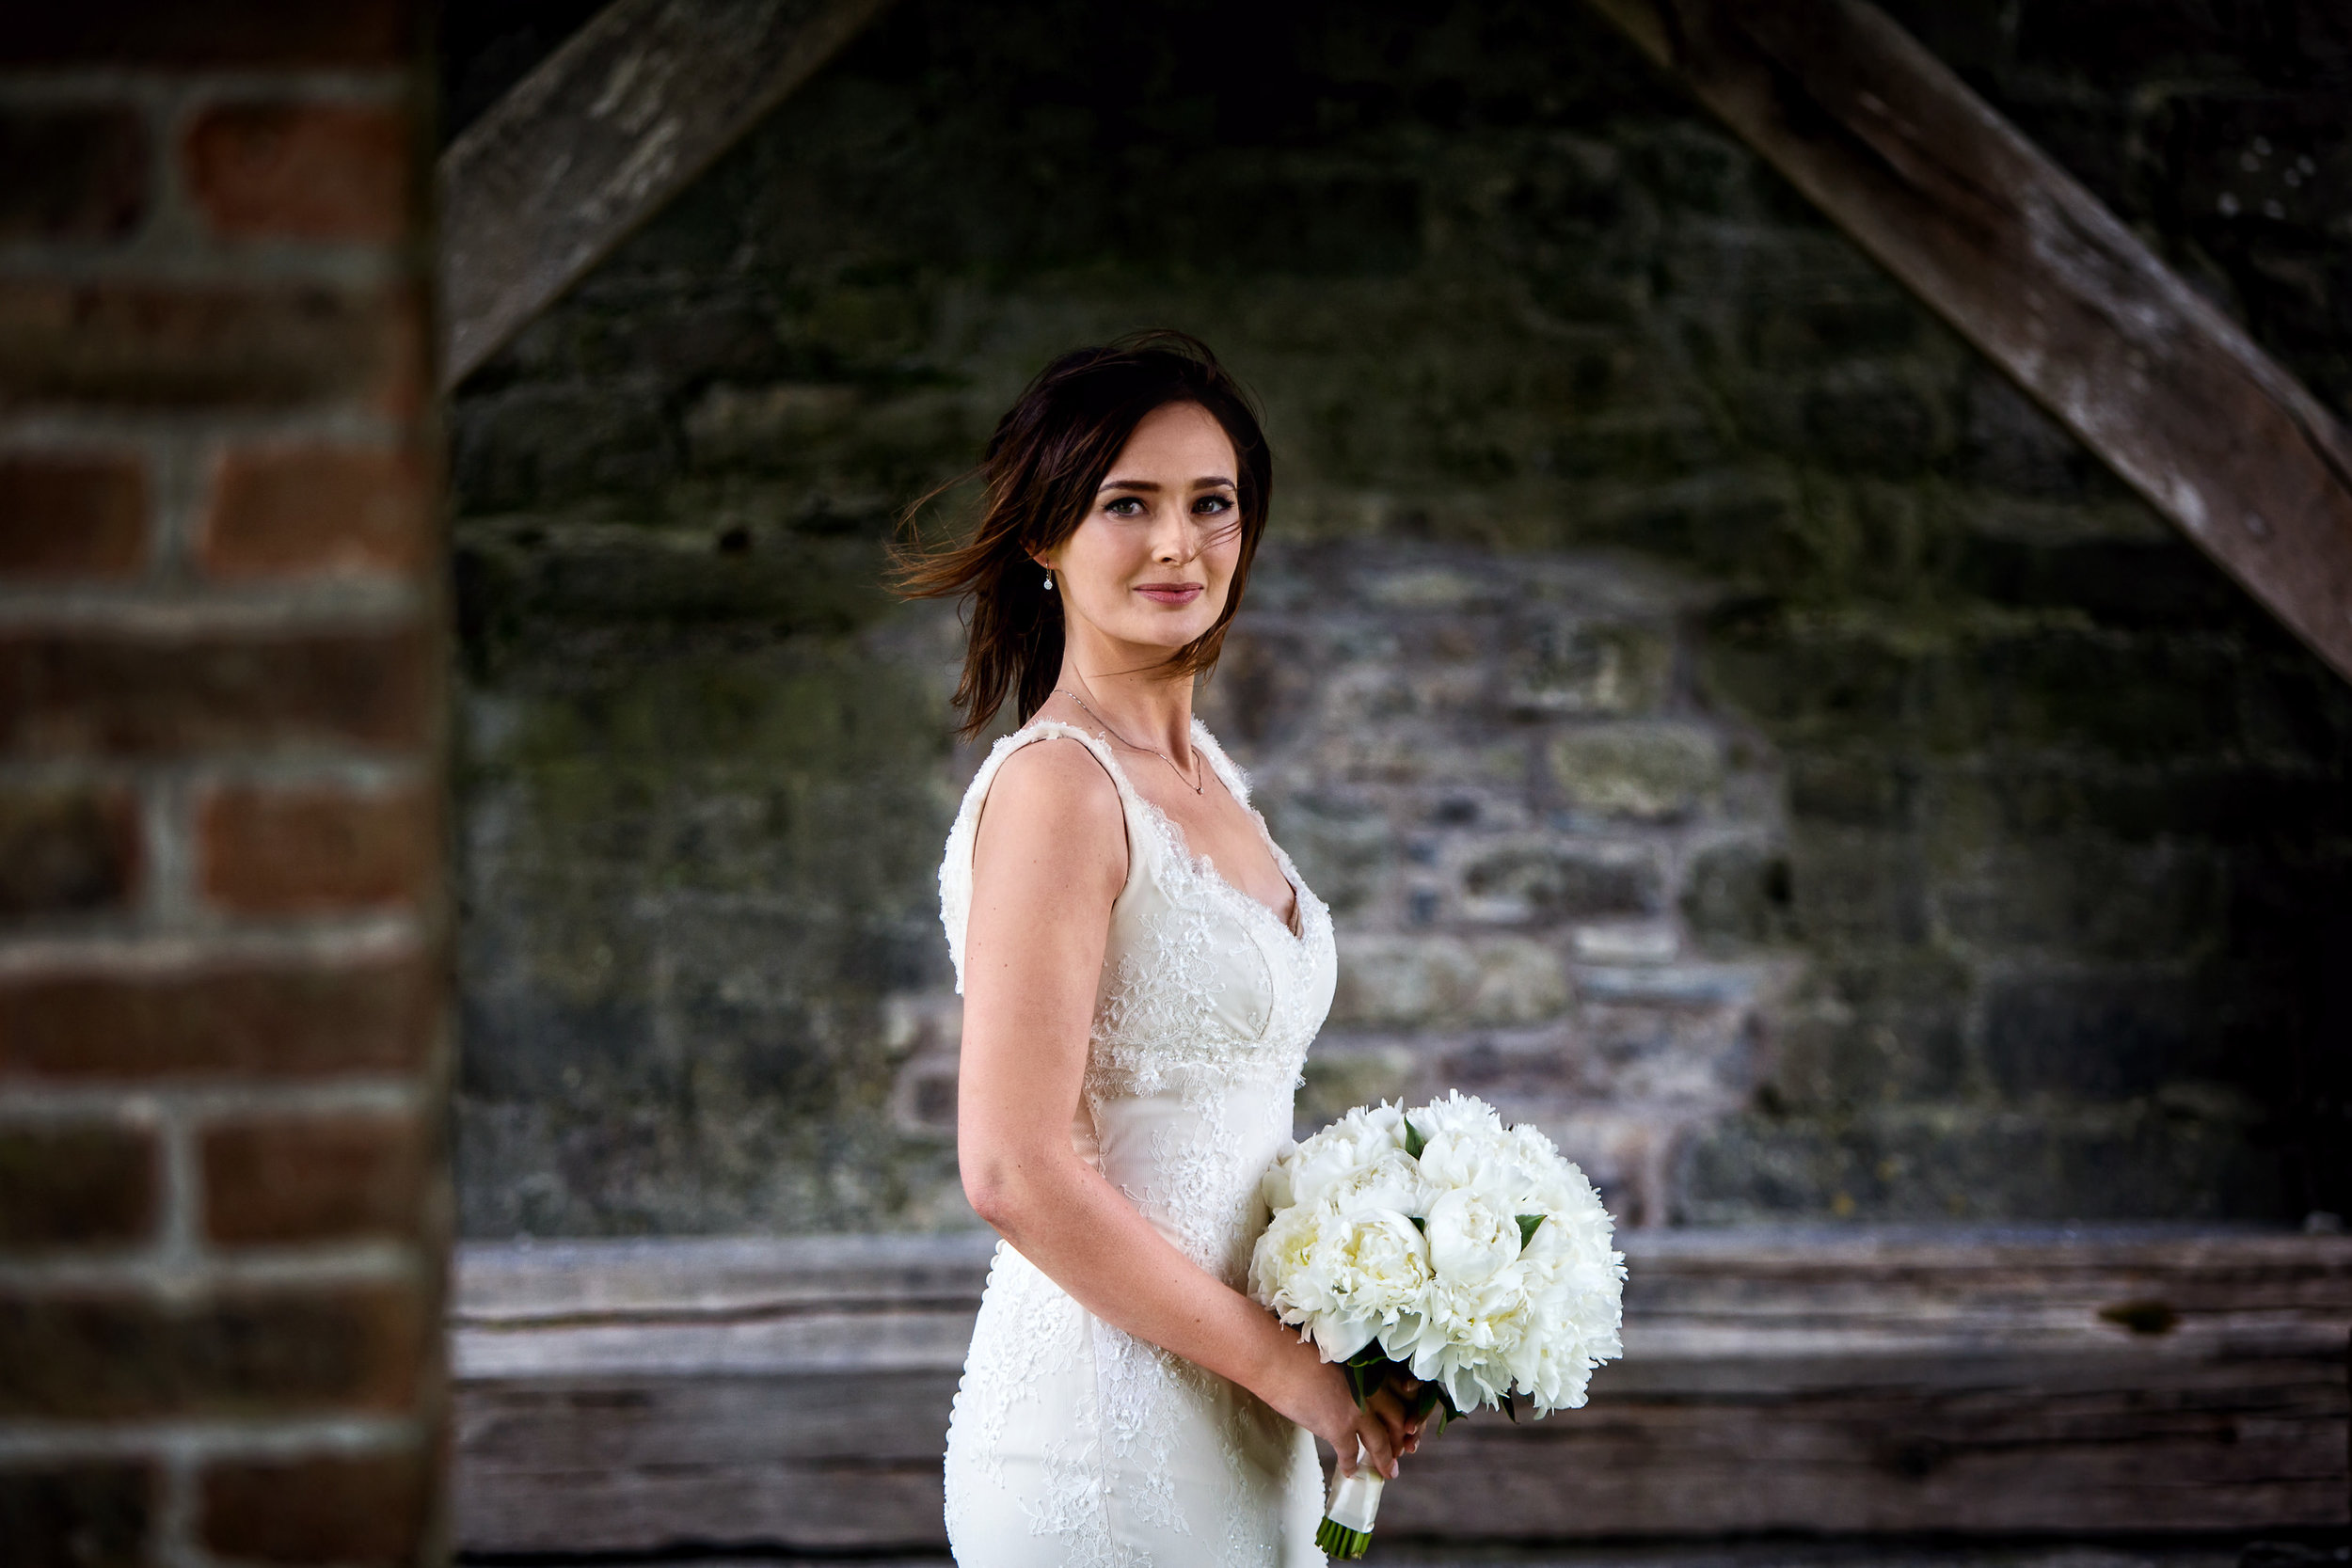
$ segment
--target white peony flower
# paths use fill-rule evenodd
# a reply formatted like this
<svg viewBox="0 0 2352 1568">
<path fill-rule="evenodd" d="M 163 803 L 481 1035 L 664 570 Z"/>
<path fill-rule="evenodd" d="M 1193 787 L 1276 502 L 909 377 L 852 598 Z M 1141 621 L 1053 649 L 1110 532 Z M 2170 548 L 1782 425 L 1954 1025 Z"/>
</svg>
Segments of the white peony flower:
<svg viewBox="0 0 2352 1568">
<path fill-rule="evenodd" d="M 1322 1223 L 1326 1211 L 1316 1206 L 1295 1205 L 1278 1210 L 1253 1247 L 1249 1277 L 1253 1294 L 1284 1321 L 1295 1324 L 1326 1304 L 1322 1292 L 1322 1277 L 1315 1268 L 1323 1246 Z"/>
<path fill-rule="evenodd" d="M 1290 1202 L 1311 1203 L 1320 1199 L 1327 1189 L 1352 1172 L 1391 1151 L 1403 1156 L 1406 1146 L 1401 1109 L 1385 1104 L 1353 1111 L 1296 1147 L 1277 1164 L 1284 1167 Z"/>
<path fill-rule="evenodd" d="M 1347 1272 L 1343 1277 L 1344 1294 L 1391 1323 L 1400 1312 L 1417 1307 L 1433 1274 L 1428 1244 L 1411 1217 L 1398 1210 L 1367 1208 L 1347 1218 L 1332 1251 Z"/>
<path fill-rule="evenodd" d="M 1456 1187 L 1442 1193 L 1430 1205 L 1425 1220 L 1430 1259 L 1437 1276 L 1450 1288 L 1480 1286 L 1502 1270 L 1516 1263 L 1523 1247 L 1517 1217 L 1507 1211 L 1499 1211 L 1486 1193 L 1474 1187 Z"/>
<path fill-rule="evenodd" d="M 1327 1360 L 1343 1360 L 1353 1355 L 1379 1333 L 1420 1307 L 1431 1275 L 1426 1243 L 1409 1216 L 1400 1211 L 1369 1207 L 1351 1214 L 1326 1213 L 1323 1243 L 1310 1270 L 1317 1276 L 1317 1294 L 1329 1306 L 1316 1317 L 1312 1332 Z"/>
<path fill-rule="evenodd" d="M 1291 1180 L 1291 1170 L 1300 1147 L 1297 1143 L 1286 1141 L 1261 1180 L 1260 1186 L 1261 1196 L 1270 1214 L 1278 1215 L 1295 1205 L 1295 1196 Z"/>
<path fill-rule="evenodd" d="M 1405 1117 L 1423 1139 L 1434 1139 L 1443 1134 L 1476 1136 L 1480 1134 L 1502 1135 L 1503 1132 L 1498 1113 L 1485 1101 L 1451 1090 L 1448 1095 L 1405 1114 Z"/>
<path fill-rule="evenodd" d="M 1400 1146 L 1384 1148 L 1373 1158 L 1352 1168 L 1324 1188 L 1323 1198 L 1343 1212 L 1351 1213 L 1367 1209 L 1392 1210 L 1408 1216 L 1425 1212 L 1429 1196 L 1419 1164 L 1406 1154 Z"/>
</svg>

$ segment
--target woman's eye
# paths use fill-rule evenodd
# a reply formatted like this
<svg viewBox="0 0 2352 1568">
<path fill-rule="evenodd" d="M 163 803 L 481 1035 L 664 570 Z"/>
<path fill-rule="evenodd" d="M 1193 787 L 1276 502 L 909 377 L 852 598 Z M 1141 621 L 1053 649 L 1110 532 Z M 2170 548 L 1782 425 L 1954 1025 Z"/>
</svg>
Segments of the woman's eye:
<svg viewBox="0 0 2352 1568">
<path fill-rule="evenodd" d="M 1120 517 L 1133 517 L 1142 514 L 1142 503 L 1136 497 L 1120 497 L 1106 502 L 1104 510 L 1109 515 Z"/>
<path fill-rule="evenodd" d="M 1231 498 L 1220 495 L 1208 495 L 1196 499 L 1194 512 L 1214 515 L 1232 511 L 1234 503 Z"/>
</svg>

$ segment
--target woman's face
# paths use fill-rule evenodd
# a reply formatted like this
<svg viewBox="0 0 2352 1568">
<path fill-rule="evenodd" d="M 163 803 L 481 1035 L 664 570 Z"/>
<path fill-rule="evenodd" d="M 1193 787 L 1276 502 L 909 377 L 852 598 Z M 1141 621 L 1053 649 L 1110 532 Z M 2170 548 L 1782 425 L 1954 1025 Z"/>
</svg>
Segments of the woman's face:
<svg viewBox="0 0 2352 1568">
<path fill-rule="evenodd" d="M 1242 535 L 1235 453 L 1221 425 L 1198 404 L 1163 405 L 1141 420 L 1109 469 L 1074 533 L 1038 560 L 1051 569 L 1074 637 L 1085 626 L 1115 641 L 1170 652 L 1204 635 L 1222 612 L 1240 552 Z"/>
</svg>

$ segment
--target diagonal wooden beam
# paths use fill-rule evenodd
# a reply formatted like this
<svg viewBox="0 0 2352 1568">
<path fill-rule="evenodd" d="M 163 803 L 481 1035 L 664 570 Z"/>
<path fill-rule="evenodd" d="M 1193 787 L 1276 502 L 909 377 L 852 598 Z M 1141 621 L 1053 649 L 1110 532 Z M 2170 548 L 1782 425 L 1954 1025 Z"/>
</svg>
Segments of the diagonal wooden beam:
<svg viewBox="0 0 2352 1568">
<path fill-rule="evenodd" d="M 444 390 L 462 380 L 700 173 L 885 8 L 890 0 L 615 0 L 455 139 L 439 161 Z"/>
<path fill-rule="evenodd" d="M 1860 0 L 1588 0 L 1888 269 L 2008 373 L 2339 672 L 2352 679 L 2352 443 L 2334 415 L 2231 320 L 2180 279 L 2121 221 L 1879 9 Z"/>
</svg>

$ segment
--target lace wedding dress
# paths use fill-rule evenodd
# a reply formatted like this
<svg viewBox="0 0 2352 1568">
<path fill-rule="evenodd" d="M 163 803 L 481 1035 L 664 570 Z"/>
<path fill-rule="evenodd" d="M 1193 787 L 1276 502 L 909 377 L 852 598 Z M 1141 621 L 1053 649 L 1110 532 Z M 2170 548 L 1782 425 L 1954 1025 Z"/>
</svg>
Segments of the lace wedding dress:
<svg viewBox="0 0 2352 1568">
<path fill-rule="evenodd" d="M 961 988 L 975 834 L 982 802 L 1001 764 L 1016 748 L 1054 736 L 1085 744 L 1118 785 L 1129 838 L 1128 879 L 1114 904 L 1073 1144 L 1184 1254 L 1227 1283 L 1242 1289 L 1252 1244 L 1266 1220 L 1257 1183 L 1292 1129 L 1293 1093 L 1306 1052 L 1330 1004 L 1335 972 L 1329 915 L 1269 836 L 1265 840 L 1296 895 L 1298 931 L 1189 852 L 1176 826 L 1134 788 L 1106 744 L 1074 726 L 1049 720 L 1000 739 L 972 783 L 948 838 L 940 876 L 943 917 Z M 945 1464 L 946 1524 L 961 1568 L 1294 1568 L 1325 1560 L 1311 1542 L 1321 1511 L 1321 1474 L 1311 1435 L 1233 1384 L 1094 1318 L 1010 1246 L 998 1243 L 950 1423 Z M 1196 721 L 1193 742 L 1245 807 L 1248 782 Z"/>
</svg>

